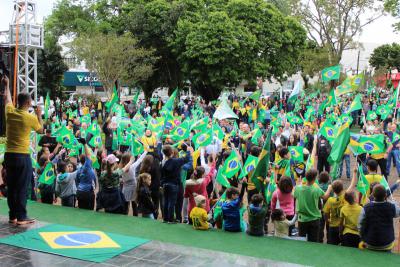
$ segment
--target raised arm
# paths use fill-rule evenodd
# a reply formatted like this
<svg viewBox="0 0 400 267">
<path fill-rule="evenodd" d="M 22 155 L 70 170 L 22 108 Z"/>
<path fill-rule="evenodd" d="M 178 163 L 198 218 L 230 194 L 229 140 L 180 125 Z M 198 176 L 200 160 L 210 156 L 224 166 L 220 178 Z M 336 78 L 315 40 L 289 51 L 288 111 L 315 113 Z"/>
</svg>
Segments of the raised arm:
<svg viewBox="0 0 400 267">
<path fill-rule="evenodd" d="M 9 84 L 9 80 L 7 76 L 4 76 L 1 82 L 4 86 L 5 92 L 4 91 L 5 95 L 5 105 L 12 103 L 11 93 L 10 91 Z"/>
</svg>

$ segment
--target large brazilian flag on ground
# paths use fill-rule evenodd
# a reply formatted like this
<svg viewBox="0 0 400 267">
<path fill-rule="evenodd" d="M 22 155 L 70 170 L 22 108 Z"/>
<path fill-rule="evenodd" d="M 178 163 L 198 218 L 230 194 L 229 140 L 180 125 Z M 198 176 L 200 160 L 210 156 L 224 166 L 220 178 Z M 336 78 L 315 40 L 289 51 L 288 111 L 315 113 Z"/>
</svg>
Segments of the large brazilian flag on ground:
<svg viewBox="0 0 400 267">
<path fill-rule="evenodd" d="M 40 228 L 29 230 L 25 232 L 0 239 L 0 243 L 28 249 L 77 259 L 101 263 L 124 252 L 132 249 L 148 242 L 149 240 L 133 237 L 129 237 L 100 231 L 96 231 L 64 225 L 51 224 Z"/>
</svg>

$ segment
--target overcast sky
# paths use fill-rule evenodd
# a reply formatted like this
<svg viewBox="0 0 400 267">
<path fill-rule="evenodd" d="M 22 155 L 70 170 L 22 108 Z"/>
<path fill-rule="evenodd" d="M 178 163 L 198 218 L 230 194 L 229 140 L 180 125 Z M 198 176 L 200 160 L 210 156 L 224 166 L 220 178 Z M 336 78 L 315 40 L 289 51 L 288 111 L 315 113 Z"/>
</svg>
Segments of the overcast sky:
<svg viewBox="0 0 400 267">
<path fill-rule="evenodd" d="M 360 41 L 363 42 L 381 44 L 396 42 L 400 42 L 400 34 L 395 34 L 391 26 L 396 20 L 390 16 L 386 16 L 381 18 L 373 23 L 364 28 L 363 32 L 359 38 Z M 0 0 L 0 31 L 9 29 L 7 28 L 12 19 L 13 11 L 13 0 Z M 42 22 L 44 17 L 49 15 L 56 0 L 36 0 L 37 6 L 37 14 L 39 22 Z"/>
</svg>

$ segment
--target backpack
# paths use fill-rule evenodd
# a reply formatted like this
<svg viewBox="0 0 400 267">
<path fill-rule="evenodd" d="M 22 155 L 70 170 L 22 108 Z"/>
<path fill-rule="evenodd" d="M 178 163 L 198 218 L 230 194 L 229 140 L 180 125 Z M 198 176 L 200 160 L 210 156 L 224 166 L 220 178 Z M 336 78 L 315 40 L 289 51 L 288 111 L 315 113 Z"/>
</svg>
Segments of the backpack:
<svg viewBox="0 0 400 267">
<path fill-rule="evenodd" d="M 323 157 L 327 158 L 329 155 L 331 151 L 331 146 L 327 140 L 323 138 L 321 138 L 318 142 L 318 157 Z"/>
</svg>

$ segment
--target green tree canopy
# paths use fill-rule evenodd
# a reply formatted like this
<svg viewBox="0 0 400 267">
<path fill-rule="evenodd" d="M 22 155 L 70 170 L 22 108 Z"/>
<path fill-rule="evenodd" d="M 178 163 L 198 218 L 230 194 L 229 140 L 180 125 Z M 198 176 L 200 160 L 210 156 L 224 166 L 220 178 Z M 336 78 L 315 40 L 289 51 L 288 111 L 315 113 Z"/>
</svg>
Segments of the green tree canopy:
<svg viewBox="0 0 400 267">
<path fill-rule="evenodd" d="M 395 68 L 400 71 L 400 45 L 396 43 L 392 43 L 394 44 L 386 44 L 378 47 L 374 49 L 374 50 L 370 57 L 369 62 L 374 68 L 379 69 L 385 69 L 389 71 L 394 68 Z"/>
</svg>

